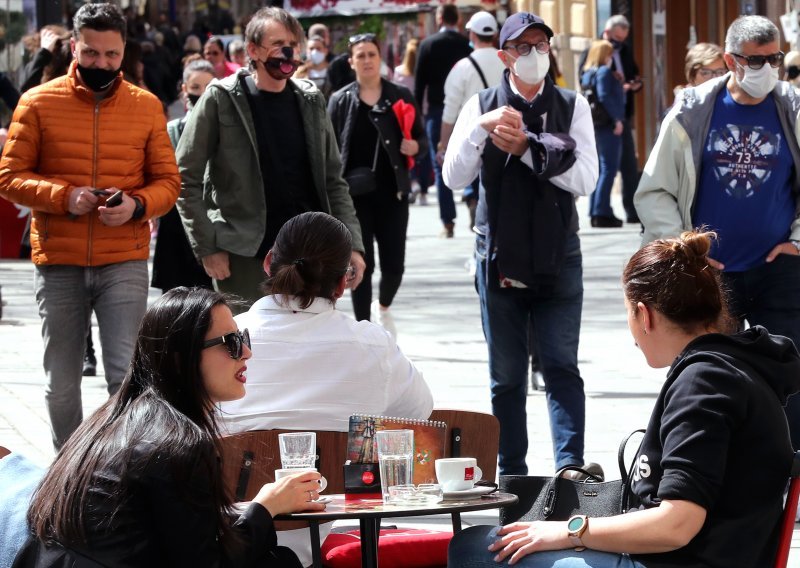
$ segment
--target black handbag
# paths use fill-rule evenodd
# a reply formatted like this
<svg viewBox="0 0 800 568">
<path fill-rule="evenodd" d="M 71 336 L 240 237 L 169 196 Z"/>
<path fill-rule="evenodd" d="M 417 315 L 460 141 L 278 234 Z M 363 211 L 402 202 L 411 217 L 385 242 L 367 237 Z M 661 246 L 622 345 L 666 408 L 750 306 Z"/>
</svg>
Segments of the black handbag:
<svg viewBox="0 0 800 568">
<path fill-rule="evenodd" d="M 575 514 L 583 514 L 592 517 L 604 517 L 622 514 L 630 508 L 630 481 L 629 470 L 625 470 L 624 453 L 628 442 L 634 434 L 644 432 L 644 430 L 635 430 L 621 442 L 618 452 L 618 462 L 622 479 L 605 482 L 588 472 L 577 466 L 567 466 L 558 471 L 554 477 L 534 476 L 500 476 L 499 491 L 517 495 L 519 499 L 517 504 L 501 509 L 500 516 L 500 524 L 505 525 L 513 522 L 542 520 L 559 521 L 567 520 Z M 585 480 L 577 481 L 560 477 L 564 472 L 569 470 L 581 472 L 587 476 Z"/>
<path fill-rule="evenodd" d="M 614 122 L 605 108 L 598 98 L 596 92 L 596 73 L 594 73 L 589 84 L 581 85 L 582 93 L 588 101 L 590 107 L 592 119 L 595 126 L 607 126 Z"/>
<path fill-rule="evenodd" d="M 351 196 L 361 196 L 372 192 L 377 189 L 377 180 L 375 174 L 376 169 L 379 145 L 379 139 L 376 139 L 376 144 L 372 168 L 361 166 L 353 168 L 344 175 L 345 180 L 349 186 L 349 192 Z"/>
</svg>

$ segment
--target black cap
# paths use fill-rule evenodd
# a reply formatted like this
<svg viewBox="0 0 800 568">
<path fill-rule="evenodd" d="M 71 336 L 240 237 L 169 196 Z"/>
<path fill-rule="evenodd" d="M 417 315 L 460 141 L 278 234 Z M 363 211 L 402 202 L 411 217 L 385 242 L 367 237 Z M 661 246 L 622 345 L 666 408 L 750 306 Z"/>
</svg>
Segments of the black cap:
<svg viewBox="0 0 800 568">
<path fill-rule="evenodd" d="M 526 12 L 518 12 L 507 18 L 503 25 L 499 37 L 499 45 L 501 50 L 507 41 L 516 39 L 526 30 L 532 27 L 540 29 L 546 33 L 548 40 L 552 38 L 554 34 L 551 28 L 545 24 L 544 20 L 538 16 L 534 14 Z"/>
</svg>

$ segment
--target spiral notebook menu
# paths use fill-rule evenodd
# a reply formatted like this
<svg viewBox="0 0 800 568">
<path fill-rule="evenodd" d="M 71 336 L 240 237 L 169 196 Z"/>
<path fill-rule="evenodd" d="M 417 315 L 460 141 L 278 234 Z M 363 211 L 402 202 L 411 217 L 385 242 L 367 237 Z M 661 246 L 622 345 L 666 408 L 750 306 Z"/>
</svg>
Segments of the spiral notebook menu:
<svg viewBox="0 0 800 568">
<path fill-rule="evenodd" d="M 378 463 L 377 447 L 374 440 L 375 432 L 381 430 L 408 429 L 414 430 L 415 457 L 414 462 L 414 483 L 436 483 L 436 476 L 434 464 L 435 460 L 445 457 L 445 450 L 447 426 L 444 422 L 380 416 L 364 415 L 354 415 L 350 417 L 347 452 L 347 458 L 352 463 Z"/>
</svg>

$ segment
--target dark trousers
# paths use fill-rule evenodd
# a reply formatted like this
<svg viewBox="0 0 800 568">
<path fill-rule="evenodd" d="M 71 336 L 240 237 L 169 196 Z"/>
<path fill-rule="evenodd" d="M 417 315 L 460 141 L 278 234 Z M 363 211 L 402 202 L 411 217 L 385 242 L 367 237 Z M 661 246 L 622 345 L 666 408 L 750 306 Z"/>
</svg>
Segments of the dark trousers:
<svg viewBox="0 0 800 568">
<path fill-rule="evenodd" d="M 729 291 L 729 307 L 731 315 L 742 323 L 744 319 L 751 325 L 761 325 L 773 334 L 782 335 L 792 339 L 796 346 L 800 346 L 800 256 L 781 254 L 774 261 L 743 272 L 723 272 L 723 280 Z M 800 395 L 794 395 L 787 401 L 786 412 L 793 446 L 795 450 L 800 450 Z"/>
<path fill-rule="evenodd" d="M 529 359 L 528 329 L 531 322 L 536 330 L 534 341 L 535 351 L 540 357 L 549 414 L 556 470 L 567 465 L 582 465 L 584 452 L 585 396 L 577 359 L 583 298 L 582 261 L 579 238 L 574 234 L 568 241 L 565 259 L 551 295 L 540 296 L 529 290 L 503 290 L 486 282 L 486 239 L 479 235 L 476 240 L 477 278 L 483 329 L 488 348 L 492 409 L 500 424 L 499 458 L 500 474 L 527 474 L 526 458 L 528 447 L 526 407 Z"/>
<path fill-rule="evenodd" d="M 443 107 L 430 107 L 426 119 L 426 133 L 428 137 L 430 146 L 430 157 L 434 170 L 437 189 L 437 197 L 439 202 L 440 218 L 445 225 L 454 223 L 456 216 L 456 210 L 452 190 L 446 186 L 443 180 L 441 167 L 436 159 L 437 146 L 440 140 Z"/>
<path fill-rule="evenodd" d="M 374 242 L 377 241 L 379 254 L 381 274 L 379 286 L 379 303 L 386 307 L 390 306 L 401 284 L 404 267 L 406 236 L 409 214 L 407 199 L 398 200 L 395 194 L 387 191 L 383 188 L 370 194 L 354 197 L 353 201 L 361 228 L 365 252 L 366 268 L 363 281 L 351 294 L 355 317 L 358 321 L 370 319 L 370 306 L 372 299 L 372 275 L 375 269 L 375 259 Z"/>
<path fill-rule="evenodd" d="M 622 200 L 626 215 L 629 220 L 637 219 L 638 217 L 633 202 L 633 198 L 639 182 L 640 176 L 639 168 L 631 125 L 632 117 L 629 117 L 624 123 L 624 128 L 621 137 L 621 142 L 622 146 L 619 167 L 622 179 Z"/>
</svg>

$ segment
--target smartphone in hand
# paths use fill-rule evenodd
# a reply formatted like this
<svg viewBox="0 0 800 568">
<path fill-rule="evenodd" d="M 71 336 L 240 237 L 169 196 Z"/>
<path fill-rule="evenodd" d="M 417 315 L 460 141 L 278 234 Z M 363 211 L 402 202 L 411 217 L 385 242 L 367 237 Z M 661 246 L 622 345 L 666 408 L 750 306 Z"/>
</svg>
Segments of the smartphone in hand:
<svg viewBox="0 0 800 568">
<path fill-rule="evenodd" d="M 117 206 L 122 203 L 123 195 L 123 190 L 119 190 L 116 192 L 107 199 L 105 203 L 105 207 L 112 208 Z"/>
</svg>

